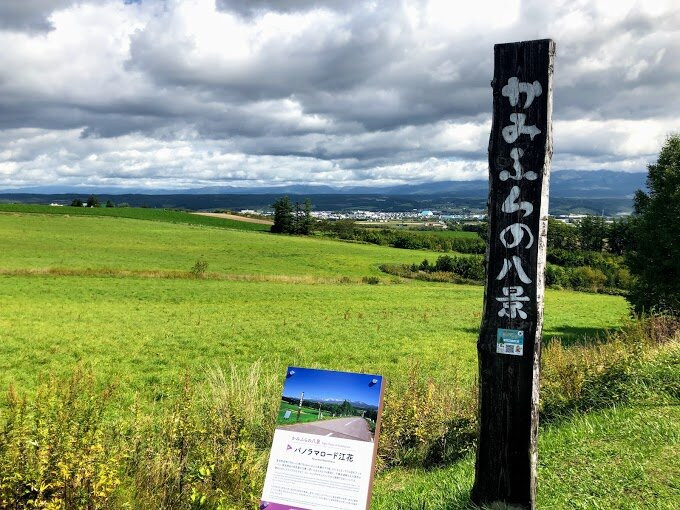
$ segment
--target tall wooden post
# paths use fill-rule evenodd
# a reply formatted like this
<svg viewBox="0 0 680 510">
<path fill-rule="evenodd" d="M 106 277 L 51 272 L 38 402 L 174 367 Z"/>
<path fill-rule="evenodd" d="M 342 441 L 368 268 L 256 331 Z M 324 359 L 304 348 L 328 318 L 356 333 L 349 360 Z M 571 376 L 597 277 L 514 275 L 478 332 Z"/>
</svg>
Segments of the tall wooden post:
<svg viewBox="0 0 680 510">
<path fill-rule="evenodd" d="M 555 45 L 551 39 L 494 45 L 493 116 L 489 147 L 490 188 L 488 206 L 489 238 L 483 318 L 477 347 L 479 366 L 479 413 L 480 433 L 472 498 L 474 502 L 498 507 L 535 508 L 536 484 L 540 346 L 542 333 L 550 161 L 552 154 L 551 118 L 552 108 L 552 82 Z"/>
</svg>

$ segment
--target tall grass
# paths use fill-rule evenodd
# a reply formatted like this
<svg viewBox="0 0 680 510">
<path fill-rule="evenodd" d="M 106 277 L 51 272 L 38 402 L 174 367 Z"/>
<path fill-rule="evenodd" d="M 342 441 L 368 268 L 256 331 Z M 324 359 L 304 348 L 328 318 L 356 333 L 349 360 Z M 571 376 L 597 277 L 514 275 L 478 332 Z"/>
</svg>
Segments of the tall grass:
<svg viewBox="0 0 680 510">
<path fill-rule="evenodd" d="M 95 390 L 95 376 L 79 367 L 68 380 L 52 379 L 42 386 L 31 401 L 18 395 L 14 388 L 9 388 L 6 411 L 2 415 L 0 434 L 0 508 L 85 508 L 92 509 L 109 508 L 115 500 L 116 490 L 121 482 L 121 471 L 124 455 L 123 447 L 114 428 L 105 423 L 104 416 L 111 401 L 113 387 L 109 386 L 102 390 Z"/>
<path fill-rule="evenodd" d="M 575 346 L 566 347 L 556 338 L 544 348 L 541 378 L 541 420 L 553 421 L 576 412 L 582 412 L 649 399 L 680 399 L 680 350 L 677 345 L 680 340 L 680 318 L 661 316 L 638 320 L 632 320 L 619 330 L 606 332 L 602 336 Z"/>
<path fill-rule="evenodd" d="M 187 375 L 181 391 L 170 408 L 152 420 L 142 417 L 137 419 L 127 447 L 131 453 L 127 467 L 134 489 L 133 499 L 139 507 L 162 508 L 253 508 L 259 497 L 267 462 L 267 449 L 271 443 L 278 407 L 280 387 L 274 377 L 265 374 L 259 361 L 246 370 L 231 369 L 227 375 L 219 369 L 210 372 L 207 385 L 196 391 Z"/>
<path fill-rule="evenodd" d="M 78 366 L 69 378 L 49 380 L 29 399 L 9 388 L 6 407 L 0 409 L 0 508 L 106 509 L 111 508 L 209 509 L 233 510 L 254 508 L 260 494 L 279 403 L 280 381 L 258 362 L 246 368 L 212 369 L 202 383 L 195 385 L 187 373 L 174 398 L 160 399 L 152 409 L 135 403 L 126 415 L 112 410 L 116 407 L 116 385 L 99 383 L 91 372 Z M 632 321 L 619 330 L 569 348 L 554 340 L 544 349 L 541 396 L 543 421 L 554 422 L 581 412 L 632 403 L 678 402 L 680 398 L 680 320 L 668 317 Z M 425 378 L 415 364 L 404 379 L 388 386 L 379 450 L 379 469 L 385 471 L 395 466 L 428 467 L 450 463 L 472 450 L 476 439 L 476 388 L 452 373 L 445 384 Z"/>
</svg>

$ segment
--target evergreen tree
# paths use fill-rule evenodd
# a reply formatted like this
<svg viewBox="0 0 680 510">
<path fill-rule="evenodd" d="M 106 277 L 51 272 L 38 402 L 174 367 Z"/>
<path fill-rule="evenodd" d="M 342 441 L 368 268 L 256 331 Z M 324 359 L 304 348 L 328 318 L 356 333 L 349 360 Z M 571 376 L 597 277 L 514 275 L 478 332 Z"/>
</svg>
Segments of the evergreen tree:
<svg viewBox="0 0 680 510">
<path fill-rule="evenodd" d="M 271 232 L 278 233 L 293 233 L 294 229 L 293 212 L 293 206 L 288 196 L 285 196 L 278 199 L 272 206 L 274 209 L 274 223 L 271 228 Z"/>
<path fill-rule="evenodd" d="M 90 195 L 87 200 L 86 205 L 88 207 L 99 207 L 99 202 L 97 197 L 93 195 Z"/>
<path fill-rule="evenodd" d="M 77 198 L 73 199 L 70 205 L 73 207 L 82 207 L 83 205 L 83 204 L 82 200 L 81 200 Z"/>
<path fill-rule="evenodd" d="M 310 199 L 308 197 L 304 202 L 304 207 L 303 211 L 302 216 L 299 223 L 299 233 L 305 235 L 311 235 L 313 228 L 313 219 L 311 215 L 312 204 Z"/>
<path fill-rule="evenodd" d="M 300 203 L 296 201 L 295 203 L 294 210 L 293 222 L 292 233 L 299 234 L 301 233 L 301 212 Z"/>
<path fill-rule="evenodd" d="M 548 228 L 547 245 L 549 249 L 579 250 L 579 234 L 577 228 L 572 225 L 563 222 L 552 218 L 548 218 Z"/>
<path fill-rule="evenodd" d="M 604 247 L 604 241 L 607 235 L 607 226 L 604 218 L 595 216 L 587 216 L 578 223 L 578 232 L 580 241 L 581 249 L 588 251 L 602 251 Z"/>
<path fill-rule="evenodd" d="M 631 226 L 633 234 L 633 247 L 627 258 L 632 273 L 638 278 L 628 298 L 637 312 L 662 312 L 676 315 L 680 314 L 680 237 L 680 134 L 673 134 L 667 139 L 655 164 L 648 165 L 647 192 L 637 190 L 634 201 L 635 211 Z"/>
<path fill-rule="evenodd" d="M 112 208 L 115 207 L 115 206 L 111 200 L 107 200 L 106 205 L 104 205 L 108 208 Z"/>
<path fill-rule="evenodd" d="M 622 218 L 612 222 L 609 226 L 608 230 L 607 243 L 608 251 L 617 255 L 621 255 L 629 251 L 632 245 L 632 237 L 631 222 L 629 218 Z"/>
</svg>

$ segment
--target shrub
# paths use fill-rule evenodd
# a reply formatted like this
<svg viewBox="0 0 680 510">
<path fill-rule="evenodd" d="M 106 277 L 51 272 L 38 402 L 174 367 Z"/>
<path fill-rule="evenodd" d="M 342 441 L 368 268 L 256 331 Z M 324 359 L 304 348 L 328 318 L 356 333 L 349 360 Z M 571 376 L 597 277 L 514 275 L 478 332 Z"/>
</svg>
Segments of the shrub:
<svg viewBox="0 0 680 510">
<path fill-rule="evenodd" d="M 412 278 L 430 281 L 441 281 L 459 283 L 480 282 L 484 280 L 485 276 L 485 272 L 484 261 L 482 257 L 469 256 L 465 257 L 444 255 L 439 257 L 433 265 L 426 259 L 419 264 L 405 265 L 396 265 L 384 264 L 380 266 L 381 270 L 387 273 L 408 278 Z"/>
<path fill-rule="evenodd" d="M 444 255 L 438 258 L 434 265 L 427 265 L 421 263 L 421 270 L 432 272 L 436 271 L 453 273 L 467 280 L 483 281 L 485 277 L 485 269 L 483 257 L 455 257 Z"/>
<path fill-rule="evenodd" d="M 596 291 L 603 288 L 607 280 L 606 275 L 598 269 L 594 269 L 589 266 L 570 268 L 569 273 L 570 284 L 574 288 Z"/>
<path fill-rule="evenodd" d="M 480 238 L 466 239 L 468 238 L 452 238 L 450 241 L 450 247 L 451 251 L 468 254 L 484 254 L 486 251 L 486 244 L 484 240 Z"/>
<path fill-rule="evenodd" d="M 548 286 L 559 286 L 563 287 L 566 286 L 570 286 L 565 269 L 560 266 L 548 263 L 547 263 L 546 267 L 545 276 L 545 284 Z"/>
<path fill-rule="evenodd" d="M 198 259 L 192 267 L 190 271 L 193 277 L 198 278 L 202 278 L 207 270 L 208 264 L 204 259 Z"/>
<path fill-rule="evenodd" d="M 380 281 L 378 277 L 374 276 L 365 276 L 362 278 L 362 282 L 371 285 L 376 285 L 380 283 Z"/>
</svg>

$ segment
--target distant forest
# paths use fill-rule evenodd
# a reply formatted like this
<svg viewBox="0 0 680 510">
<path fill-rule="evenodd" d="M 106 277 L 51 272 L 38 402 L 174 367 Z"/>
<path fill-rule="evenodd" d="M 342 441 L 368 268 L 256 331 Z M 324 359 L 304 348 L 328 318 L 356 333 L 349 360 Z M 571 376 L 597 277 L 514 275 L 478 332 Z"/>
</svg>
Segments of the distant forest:
<svg viewBox="0 0 680 510">
<path fill-rule="evenodd" d="M 469 197 L 461 197 L 449 194 L 397 195 L 371 194 L 313 194 L 303 195 L 289 194 L 291 201 L 303 203 L 308 197 L 313 202 L 315 210 L 347 211 L 352 210 L 377 210 L 389 212 L 404 212 L 413 210 L 432 209 L 450 214 L 473 213 L 486 213 L 486 196 L 477 198 Z M 110 200 L 115 205 L 126 204 L 132 207 L 142 207 L 196 210 L 230 209 L 237 211 L 243 209 L 271 210 L 274 202 L 280 198 L 280 194 L 180 194 L 158 195 L 132 194 L 97 194 L 98 201 L 103 204 Z M 613 216 L 620 213 L 632 212 L 633 204 L 632 198 L 572 198 L 550 197 L 550 213 L 554 215 L 567 214 L 588 214 Z M 85 203 L 90 195 L 86 193 L 46 194 L 7 193 L 0 195 L 0 203 L 11 203 L 44 204 L 57 203 L 69 206 L 75 198 Z"/>
</svg>

